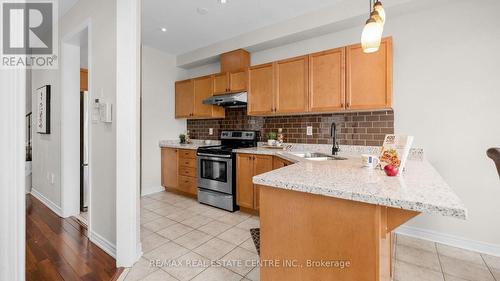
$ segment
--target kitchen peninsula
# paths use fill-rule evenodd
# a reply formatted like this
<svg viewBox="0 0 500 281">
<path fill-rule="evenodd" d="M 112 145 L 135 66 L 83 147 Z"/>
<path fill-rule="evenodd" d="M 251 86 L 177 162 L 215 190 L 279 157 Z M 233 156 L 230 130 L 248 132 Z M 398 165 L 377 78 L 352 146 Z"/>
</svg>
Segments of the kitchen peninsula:
<svg viewBox="0 0 500 281">
<path fill-rule="evenodd" d="M 296 163 L 270 172 L 255 176 L 252 183 L 260 186 L 260 214 L 261 228 L 260 232 L 261 260 L 274 260 L 281 261 L 281 266 L 261 266 L 261 280 L 337 280 L 374 281 L 391 280 L 392 233 L 397 227 L 421 213 L 429 213 L 465 219 L 467 211 L 460 200 L 430 164 L 426 160 L 408 161 L 406 174 L 396 177 L 387 177 L 382 171 L 362 168 L 359 157 L 351 157 L 346 160 L 308 161 L 288 152 L 271 152 L 275 155 Z M 271 153 L 261 149 L 240 149 L 237 153 Z M 295 266 L 282 266 L 285 261 L 297 261 Z M 321 266 L 322 261 L 332 262 L 330 266 Z M 350 265 L 342 268 L 337 267 L 340 262 Z M 308 266 L 312 262 L 318 262 L 319 266 Z"/>
</svg>

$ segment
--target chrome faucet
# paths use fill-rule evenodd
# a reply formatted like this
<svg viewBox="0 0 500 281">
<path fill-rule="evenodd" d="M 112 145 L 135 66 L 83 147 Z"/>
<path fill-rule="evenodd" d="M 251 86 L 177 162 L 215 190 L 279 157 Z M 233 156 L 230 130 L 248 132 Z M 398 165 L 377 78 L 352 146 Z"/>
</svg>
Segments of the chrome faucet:
<svg viewBox="0 0 500 281">
<path fill-rule="evenodd" d="M 333 141 L 332 154 L 333 155 L 337 155 L 337 154 L 340 150 L 340 149 L 336 140 L 336 124 L 334 121 L 331 126 L 331 136 Z"/>
</svg>

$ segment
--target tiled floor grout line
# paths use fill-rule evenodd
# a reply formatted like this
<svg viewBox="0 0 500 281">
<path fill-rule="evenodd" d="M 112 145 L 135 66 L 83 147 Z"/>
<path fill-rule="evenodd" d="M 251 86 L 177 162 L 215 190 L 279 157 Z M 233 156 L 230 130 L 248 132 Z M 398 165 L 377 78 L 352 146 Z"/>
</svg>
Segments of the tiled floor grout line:
<svg viewBox="0 0 500 281">
<path fill-rule="evenodd" d="M 442 276 L 443 276 L 443 280 L 446 281 L 447 278 L 446 278 L 445 274 L 441 260 L 440 254 L 437 246 L 437 243 L 434 243 L 434 247 L 436 250 L 436 252 L 438 259 L 441 270 Z"/>
<path fill-rule="evenodd" d="M 498 280 L 497 279 L 493 273 L 493 272 L 490 267 L 489 265 L 484 258 L 482 254 L 480 254 L 481 258 L 488 269 L 488 270 L 495 281 L 500 281 Z"/>
</svg>

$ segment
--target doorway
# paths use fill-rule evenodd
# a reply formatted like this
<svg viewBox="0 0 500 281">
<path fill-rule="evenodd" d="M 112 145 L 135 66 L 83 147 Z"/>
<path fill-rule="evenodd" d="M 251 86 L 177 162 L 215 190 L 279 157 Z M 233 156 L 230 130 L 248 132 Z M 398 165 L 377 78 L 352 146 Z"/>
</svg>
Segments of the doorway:
<svg viewBox="0 0 500 281">
<path fill-rule="evenodd" d="M 79 223 L 88 229 L 91 234 L 91 189 L 92 182 L 91 163 L 91 128 L 89 106 L 92 97 L 91 82 L 92 70 L 91 66 L 90 37 L 90 28 L 89 23 L 85 23 L 77 29 L 63 38 L 61 48 L 63 60 L 61 60 L 61 165 L 61 188 L 63 217 L 75 217 Z"/>
<path fill-rule="evenodd" d="M 88 29 L 84 29 L 79 35 L 80 57 L 80 107 L 80 118 L 79 122 L 80 134 L 80 140 L 79 144 L 80 150 L 80 173 L 79 206 L 79 215 L 77 217 L 81 223 L 87 226 L 89 218 L 89 202 L 90 198 L 89 179 L 89 103 L 89 91 L 88 82 L 89 78 L 88 61 Z"/>
</svg>

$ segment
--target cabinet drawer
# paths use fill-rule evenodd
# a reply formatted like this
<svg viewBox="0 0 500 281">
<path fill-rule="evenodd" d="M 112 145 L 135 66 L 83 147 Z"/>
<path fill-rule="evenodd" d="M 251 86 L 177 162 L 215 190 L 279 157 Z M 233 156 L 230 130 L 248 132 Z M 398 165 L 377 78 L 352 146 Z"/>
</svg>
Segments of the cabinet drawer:
<svg viewBox="0 0 500 281">
<path fill-rule="evenodd" d="M 188 150 L 182 149 L 184 150 L 179 150 L 179 158 L 181 158 L 181 160 L 186 159 L 195 159 L 196 157 L 196 150 Z"/>
<path fill-rule="evenodd" d="M 195 178 L 196 176 L 196 168 L 183 166 L 180 166 L 179 169 L 179 175 L 182 176 L 192 177 Z"/>
<path fill-rule="evenodd" d="M 189 167 L 194 168 L 196 167 L 196 159 L 186 158 L 179 158 L 179 166 Z"/>
<path fill-rule="evenodd" d="M 197 193 L 197 182 L 196 178 L 183 176 L 179 176 L 179 188 L 180 190 L 188 193 L 195 194 Z"/>
</svg>

